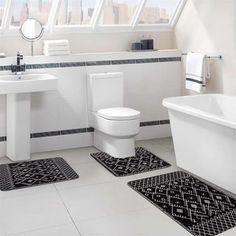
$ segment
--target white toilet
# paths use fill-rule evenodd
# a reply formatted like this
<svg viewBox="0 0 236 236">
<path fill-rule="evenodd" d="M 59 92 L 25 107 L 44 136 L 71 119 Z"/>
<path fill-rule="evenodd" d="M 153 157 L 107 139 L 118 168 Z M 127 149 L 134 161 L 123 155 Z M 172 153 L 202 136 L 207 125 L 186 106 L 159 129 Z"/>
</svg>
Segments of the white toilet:
<svg viewBox="0 0 236 236">
<path fill-rule="evenodd" d="M 124 90 L 123 73 L 119 72 L 114 72 L 112 73 L 103 73 L 89 74 L 88 79 L 88 110 L 90 126 L 94 128 L 94 146 L 103 152 L 105 152 L 114 157 L 119 158 L 123 158 L 133 156 L 135 155 L 134 137 L 139 133 L 140 119 L 140 112 L 130 108 L 123 107 L 124 103 Z"/>
</svg>

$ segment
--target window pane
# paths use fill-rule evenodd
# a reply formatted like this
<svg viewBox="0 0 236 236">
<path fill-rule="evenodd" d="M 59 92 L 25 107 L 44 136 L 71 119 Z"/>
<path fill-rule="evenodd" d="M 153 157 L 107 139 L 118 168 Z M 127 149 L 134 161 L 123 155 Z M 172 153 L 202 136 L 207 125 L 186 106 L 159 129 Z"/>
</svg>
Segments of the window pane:
<svg viewBox="0 0 236 236">
<path fill-rule="evenodd" d="M 57 21 L 56 24 L 59 25 L 80 25 L 89 24 L 91 20 L 97 0 L 62 0 L 61 3 Z"/>
<path fill-rule="evenodd" d="M 101 24 L 106 25 L 124 24 L 128 24 L 130 23 L 135 11 L 137 7 L 137 4 L 141 1 L 137 0 L 106 0 L 105 3 L 101 17 L 100 22 Z"/>
<path fill-rule="evenodd" d="M 0 27 L 2 25 L 2 21 L 3 15 L 4 10 L 5 0 L 0 0 Z"/>
<path fill-rule="evenodd" d="M 28 18 L 34 18 L 38 20 L 44 25 L 47 23 L 48 18 L 50 11 L 52 3 L 52 0 L 14 0 L 13 3 L 13 10 L 11 20 L 11 25 L 14 26 L 19 26 Z"/>
<path fill-rule="evenodd" d="M 169 23 L 178 6 L 180 2 L 180 0 L 147 0 L 147 2 L 139 20 L 139 24 L 165 24 Z"/>
</svg>

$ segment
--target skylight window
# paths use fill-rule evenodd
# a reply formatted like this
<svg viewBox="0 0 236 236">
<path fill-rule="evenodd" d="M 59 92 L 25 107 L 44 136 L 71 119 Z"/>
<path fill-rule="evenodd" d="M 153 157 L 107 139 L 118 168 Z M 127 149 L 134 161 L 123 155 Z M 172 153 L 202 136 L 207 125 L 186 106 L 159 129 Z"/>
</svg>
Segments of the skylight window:
<svg viewBox="0 0 236 236">
<path fill-rule="evenodd" d="M 11 25 L 12 26 L 18 27 L 28 18 L 34 18 L 38 20 L 44 25 L 47 23 L 50 11 L 52 4 L 52 0 L 13 0 L 12 4 L 11 21 L 10 19 Z"/>
<path fill-rule="evenodd" d="M 5 0 L 0 0 L 0 28 L 2 24 L 2 21 L 4 13 L 5 4 Z"/>
<path fill-rule="evenodd" d="M 26 19 L 30 18 L 34 18 L 40 21 L 44 26 L 46 32 L 65 33 L 96 32 L 122 32 L 145 31 L 161 31 L 165 30 L 169 31 L 173 29 L 180 15 L 187 0 L 0 0 L 0 31 L 4 33 L 16 34 L 19 28 Z"/>
<path fill-rule="evenodd" d="M 105 0 L 104 6 L 103 7 L 102 14 L 100 20 L 100 24 L 105 25 L 126 25 L 130 24 L 138 5 L 140 2 L 140 0 Z"/>
<path fill-rule="evenodd" d="M 94 11 L 94 10 L 96 6 L 97 0 L 62 0 L 60 6 L 58 16 L 56 22 L 57 25 L 86 25 L 90 24 Z"/>
<path fill-rule="evenodd" d="M 169 24 L 181 1 L 182 0 L 147 0 L 146 4 L 139 19 L 139 24 Z"/>
</svg>

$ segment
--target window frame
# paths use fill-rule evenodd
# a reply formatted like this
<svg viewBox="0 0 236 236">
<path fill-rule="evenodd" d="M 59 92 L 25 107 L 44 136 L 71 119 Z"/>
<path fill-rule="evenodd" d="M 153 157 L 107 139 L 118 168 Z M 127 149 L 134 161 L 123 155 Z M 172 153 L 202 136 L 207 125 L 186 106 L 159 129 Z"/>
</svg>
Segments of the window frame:
<svg viewBox="0 0 236 236">
<path fill-rule="evenodd" d="M 62 0 L 58 0 L 57 10 L 55 14 L 54 19 L 53 25 L 54 29 L 58 28 L 59 29 L 69 28 L 73 29 L 77 28 L 81 28 L 81 30 L 86 29 L 90 30 L 88 29 L 92 27 L 93 27 L 95 21 L 97 17 L 97 14 L 100 18 L 100 11 L 102 10 L 103 4 L 103 0 L 97 0 L 96 4 L 95 5 L 93 14 L 91 20 L 92 21 L 88 24 L 67 25 L 56 25 L 56 21 L 59 14 L 59 11 Z"/>
<path fill-rule="evenodd" d="M 142 6 L 142 8 L 144 3 L 145 5 L 146 0 L 137 0 L 137 6 L 135 11 L 132 17 L 131 18 L 130 22 L 127 24 L 99 24 L 99 21 L 102 14 L 103 9 L 101 9 L 100 15 L 98 19 L 97 18 L 98 22 L 97 26 L 98 30 L 102 31 L 105 30 L 109 31 L 113 31 L 113 28 L 116 28 L 118 30 L 127 30 L 132 31 L 133 27 L 133 24 L 135 24 L 137 17 L 138 16 L 140 15 L 140 11 L 143 9 L 139 7 Z M 105 4 L 105 1 L 107 0 L 103 0 L 103 4 Z"/>
<path fill-rule="evenodd" d="M 181 0 L 178 6 L 173 14 L 169 23 L 167 24 L 138 24 L 140 18 L 143 10 L 145 7 L 147 0 L 139 0 L 137 7 L 133 16 L 130 23 L 126 25 L 116 25 L 118 24 L 110 25 L 103 25 L 99 24 L 99 22 L 103 9 L 106 0 L 97 0 L 92 18 L 90 24 L 82 25 L 56 25 L 56 21 L 59 13 L 59 8 L 62 0 L 53 0 L 51 8 L 49 14 L 47 23 L 43 26 L 45 33 L 53 33 L 57 34 L 68 33 L 94 33 L 125 32 L 151 32 L 168 31 L 172 31 L 176 24 L 185 5 L 188 0 Z M 6 0 L 4 10 L 2 21 L 2 25 L 0 27 L 0 33 L 8 35 L 17 35 L 20 27 L 14 27 L 10 25 L 13 4 L 13 0 Z"/>
<path fill-rule="evenodd" d="M 170 31 L 174 28 L 187 1 L 188 0 L 180 0 L 180 1 L 171 18 L 169 23 L 155 24 L 140 24 L 138 23 L 142 13 L 142 11 L 139 17 L 136 22 L 135 27 L 137 30 L 138 31 L 154 31 L 155 29 L 159 31 Z M 142 10 L 144 9 L 146 4 L 143 6 Z M 145 4 L 147 2 L 147 0 L 145 0 Z"/>
<path fill-rule="evenodd" d="M 20 28 L 20 26 L 12 26 L 11 24 L 11 20 L 13 5 L 14 0 L 6 0 L 6 4 L 4 12 L 5 12 L 4 19 L 4 24 L 2 28 L 3 33 L 10 36 L 18 34 L 18 32 Z M 47 23 L 44 25 L 43 26 L 45 32 L 47 32 L 49 27 L 48 27 L 51 20 L 50 20 L 53 16 L 53 7 L 57 7 L 56 6 L 58 0 L 52 0 L 52 4 L 48 17 Z"/>
<path fill-rule="evenodd" d="M 0 27 L 1 32 L 7 31 L 6 30 L 8 27 L 9 16 L 9 12 L 11 8 L 12 2 L 12 0 L 5 0 L 4 12 L 3 15 L 2 19 L 2 23 Z"/>
</svg>

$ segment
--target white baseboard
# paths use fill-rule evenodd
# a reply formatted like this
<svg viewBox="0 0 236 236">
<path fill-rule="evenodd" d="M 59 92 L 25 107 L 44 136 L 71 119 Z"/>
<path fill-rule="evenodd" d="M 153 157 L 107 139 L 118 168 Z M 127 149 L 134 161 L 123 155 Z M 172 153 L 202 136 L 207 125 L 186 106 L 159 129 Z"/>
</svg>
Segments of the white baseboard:
<svg viewBox="0 0 236 236">
<path fill-rule="evenodd" d="M 136 136 L 136 140 L 145 140 L 159 138 L 171 137 L 171 132 L 170 125 L 168 124 L 164 125 L 150 126 L 141 127 L 140 129 L 140 133 Z"/>
<path fill-rule="evenodd" d="M 93 146 L 93 133 L 89 132 L 90 133 L 73 134 L 67 135 L 53 136 L 49 137 L 35 138 L 31 139 L 31 153 L 59 150 L 77 148 L 89 146 Z"/>
<path fill-rule="evenodd" d="M 5 157 L 6 155 L 6 142 L 0 142 L 0 157 Z"/>
</svg>

